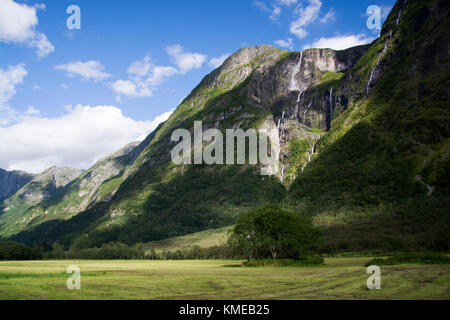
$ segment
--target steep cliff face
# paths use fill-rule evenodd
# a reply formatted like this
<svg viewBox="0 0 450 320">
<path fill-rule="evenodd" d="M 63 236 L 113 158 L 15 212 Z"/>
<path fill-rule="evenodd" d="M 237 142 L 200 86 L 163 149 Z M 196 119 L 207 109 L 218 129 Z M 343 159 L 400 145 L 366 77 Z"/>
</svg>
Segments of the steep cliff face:
<svg viewBox="0 0 450 320">
<path fill-rule="evenodd" d="M 34 175 L 27 173 L 23 171 L 13 171 L 9 172 L 0 168 L 0 201 L 8 198 L 14 194 L 32 179 Z"/>
</svg>

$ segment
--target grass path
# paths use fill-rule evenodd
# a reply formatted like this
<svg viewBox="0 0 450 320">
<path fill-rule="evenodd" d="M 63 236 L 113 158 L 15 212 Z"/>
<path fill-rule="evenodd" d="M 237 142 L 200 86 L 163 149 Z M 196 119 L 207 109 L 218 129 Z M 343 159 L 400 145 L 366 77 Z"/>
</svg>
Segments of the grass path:
<svg viewBox="0 0 450 320">
<path fill-rule="evenodd" d="M 324 266 L 314 267 L 267 267 L 253 268 L 235 267 L 240 262 L 219 260 L 197 261 L 102 261 L 84 260 L 74 261 L 52 261 L 0 262 L 0 299 L 450 299 L 450 265 L 410 265 L 386 266 L 381 268 L 382 290 L 366 290 L 366 280 L 369 276 L 363 266 L 371 259 L 367 258 L 327 258 Z M 68 276 L 65 272 L 68 265 L 78 265 L 81 269 L 81 290 L 68 290 L 65 285 Z"/>
</svg>

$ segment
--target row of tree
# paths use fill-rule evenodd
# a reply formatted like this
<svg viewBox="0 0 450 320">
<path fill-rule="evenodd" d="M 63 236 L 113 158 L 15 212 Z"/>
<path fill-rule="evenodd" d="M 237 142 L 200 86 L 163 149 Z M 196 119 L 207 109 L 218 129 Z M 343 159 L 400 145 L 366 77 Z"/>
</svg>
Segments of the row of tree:
<svg viewBox="0 0 450 320">
<path fill-rule="evenodd" d="M 152 248 L 149 252 L 142 243 L 131 246 L 120 243 L 110 242 L 94 248 L 89 248 L 89 242 L 88 235 L 80 236 L 67 251 L 60 243 L 29 246 L 11 241 L 0 243 L 0 260 L 25 260 L 48 259 L 143 259 L 166 260 L 201 259 L 240 259 L 244 258 L 248 260 L 255 259 L 303 259 L 313 254 L 321 242 L 320 232 L 312 226 L 311 222 L 306 217 L 300 217 L 293 213 L 282 209 L 276 206 L 267 206 L 248 211 L 239 217 L 234 228 L 230 233 L 227 245 L 204 248 L 197 246 L 182 250 L 157 252 Z"/>
</svg>

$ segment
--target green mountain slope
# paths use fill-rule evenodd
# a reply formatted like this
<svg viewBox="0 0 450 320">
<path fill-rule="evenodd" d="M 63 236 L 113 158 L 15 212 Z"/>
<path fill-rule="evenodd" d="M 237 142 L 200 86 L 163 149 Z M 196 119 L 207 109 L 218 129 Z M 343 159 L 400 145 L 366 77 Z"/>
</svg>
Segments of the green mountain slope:
<svg viewBox="0 0 450 320">
<path fill-rule="evenodd" d="M 340 250 L 345 249 L 357 250 L 383 247 L 397 249 L 422 246 L 439 250 L 448 250 L 450 241 L 449 200 L 449 133 L 450 103 L 449 88 L 450 62 L 448 50 L 449 37 L 449 4 L 444 1 L 404 1 L 399 1 L 393 9 L 384 26 L 380 37 L 361 60 L 341 79 L 333 83 L 336 108 L 331 131 L 318 142 L 318 156 L 292 186 L 289 196 L 291 205 L 315 217 L 316 223 L 325 228 L 330 249 Z M 348 101 L 348 105 L 342 105 L 341 100 Z"/>
<path fill-rule="evenodd" d="M 444 0 L 410 1 L 398 1 L 387 20 L 379 38 L 371 44 L 340 51 L 325 49 L 312 49 L 294 53 L 268 46 L 258 46 L 241 49 L 205 78 L 178 107 L 171 117 L 141 144 L 119 159 L 120 169 L 90 189 L 86 196 L 86 206 L 80 206 L 72 212 L 48 219 L 38 219 L 34 222 L 8 232 L 2 227 L 1 233 L 23 242 L 58 241 L 68 245 L 78 238 L 83 240 L 87 246 L 97 246 L 110 240 L 130 243 L 156 241 L 231 225 L 240 213 L 253 207 L 275 202 L 313 218 L 314 223 L 324 229 L 326 251 L 345 250 L 423 248 L 446 251 L 449 247 L 448 187 L 449 115 L 449 6 Z M 280 136 L 280 172 L 275 176 L 261 176 L 259 166 L 245 165 L 174 165 L 170 160 L 170 152 L 175 144 L 169 139 L 175 128 L 193 129 L 193 122 L 203 120 L 203 129 L 217 128 L 223 132 L 227 129 L 277 128 Z M 71 196 L 78 192 L 84 178 L 96 170 L 95 166 L 75 181 L 63 198 L 53 198 L 52 206 L 59 213 L 73 203 Z M 28 210 L 24 217 L 34 213 Z"/>
</svg>

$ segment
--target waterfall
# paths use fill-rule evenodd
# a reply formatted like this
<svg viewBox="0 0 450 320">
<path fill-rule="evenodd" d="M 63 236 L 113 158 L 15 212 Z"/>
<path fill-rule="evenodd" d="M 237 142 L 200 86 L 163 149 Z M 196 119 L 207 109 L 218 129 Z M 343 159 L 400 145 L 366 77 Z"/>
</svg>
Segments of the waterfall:
<svg viewBox="0 0 450 320">
<path fill-rule="evenodd" d="M 396 25 L 398 25 L 399 24 L 402 13 L 402 9 L 400 9 L 398 17 L 396 21 Z"/>
<path fill-rule="evenodd" d="M 320 141 L 320 135 L 315 138 L 315 141 L 312 147 L 308 157 L 308 163 L 303 166 L 302 170 L 303 172 L 304 168 L 307 164 L 311 162 L 312 157 L 315 153 L 315 148 L 318 141 L 319 139 Z"/>
<path fill-rule="evenodd" d="M 281 119 L 278 120 L 277 129 L 280 129 Z"/>
<path fill-rule="evenodd" d="M 428 191 L 427 196 L 431 196 L 435 189 L 435 187 L 433 186 L 431 186 L 424 182 L 421 176 L 422 175 L 417 175 L 416 174 L 415 179 L 421 183 L 426 187 L 427 187 Z"/>
<path fill-rule="evenodd" d="M 367 82 L 366 94 L 369 95 L 370 91 L 370 86 L 373 79 L 374 73 L 380 62 L 383 57 L 384 54 L 387 50 L 388 45 L 390 40 L 392 37 L 392 30 L 390 33 L 389 39 L 386 40 L 384 48 L 382 52 L 378 58 L 377 62 L 371 72 L 368 83 Z"/>
<path fill-rule="evenodd" d="M 300 52 L 300 58 L 298 62 L 294 68 L 294 70 L 291 76 L 290 84 L 289 89 L 292 91 L 301 91 L 299 87 L 298 83 L 296 79 L 297 74 L 300 73 L 301 69 L 301 66 L 303 58 L 303 52 L 304 51 Z"/>
<path fill-rule="evenodd" d="M 282 119 L 286 118 L 285 117 L 285 111 L 283 111 L 282 115 Z"/>
<path fill-rule="evenodd" d="M 333 119 L 333 91 L 334 88 L 331 88 L 330 91 L 329 99 L 330 101 L 329 100 L 330 106 L 330 128 L 331 126 L 331 122 Z"/>
<path fill-rule="evenodd" d="M 281 173 L 281 177 L 280 178 L 282 184 L 284 180 L 284 178 L 285 166 L 283 165 L 282 166 Z"/>
</svg>

